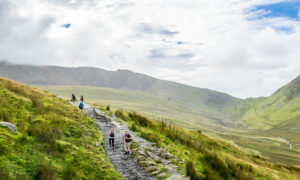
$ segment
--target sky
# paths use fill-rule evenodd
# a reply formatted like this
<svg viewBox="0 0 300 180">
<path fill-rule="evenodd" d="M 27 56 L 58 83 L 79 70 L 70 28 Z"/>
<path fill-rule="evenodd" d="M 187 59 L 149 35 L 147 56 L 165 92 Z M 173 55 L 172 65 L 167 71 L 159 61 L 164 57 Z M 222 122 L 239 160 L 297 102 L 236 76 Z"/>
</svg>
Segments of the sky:
<svg viewBox="0 0 300 180">
<path fill-rule="evenodd" d="M 174 81 L 198 87 L 221 91 L 240 98 L 268 96 L 300 74 L 300 0 L 216 0 L 212 1 L 204 0 L 62 0 L 0 0 L 0 59 L 12 63 L 66 66 L 72 67 L 83 66 L 97 67 L 109 70 L 126 69 L 145 74 L 162 79 Z"/>
</svg>

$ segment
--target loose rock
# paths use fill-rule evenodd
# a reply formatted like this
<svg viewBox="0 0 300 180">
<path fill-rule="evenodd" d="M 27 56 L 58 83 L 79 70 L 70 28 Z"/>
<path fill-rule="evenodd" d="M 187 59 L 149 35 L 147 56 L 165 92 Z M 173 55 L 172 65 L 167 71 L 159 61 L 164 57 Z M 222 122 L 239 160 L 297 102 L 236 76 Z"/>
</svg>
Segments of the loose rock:
<svg viewBox="0 0 300 180">
<path fill-rule="evenodd" d="M 11 123 L 7 122 L 0 122 L 0 125 L 8 128 L 11 132 L 16 133 L 17 129 L 15 125 Z"/>
</svg>

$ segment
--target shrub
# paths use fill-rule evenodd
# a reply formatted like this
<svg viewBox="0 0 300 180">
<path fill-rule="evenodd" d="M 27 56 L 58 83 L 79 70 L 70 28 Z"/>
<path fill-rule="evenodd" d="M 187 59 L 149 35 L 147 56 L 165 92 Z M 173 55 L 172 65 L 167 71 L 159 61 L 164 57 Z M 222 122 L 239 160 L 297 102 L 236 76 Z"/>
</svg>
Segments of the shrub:
<svg viewBox="0 0 300 180">
<path fill-rule="evenodd" d="M 61 153 L 65 152 L 65 146 L 63 144 L 57 143 L 56 144 L 56 149 Z"/>
<path fill-rule="evenodd" d="M 34 177 L 35 180 L 55 180 L 56 178 L 55 179 L 56 174 L 54 169 L 49 165 L 43 164 L 39 164 L 37 167 L 35 176 Z"/>
<path fill-rule="evenodd" d="M 23 90 L 22 87 L 21 87 L 15 85 L 10 82 L 9 82 L 5 84 L 5 87 L 13 92 L 17 94 L 25 95 Z"/>
<path fill-rule="evenodd" d="M 195 169 L 194 164 L 191 160 L 189 160 L 186 162 L 186 166 L 185 171 L 186 169 L 186 174 L 190 179 L 191 180 L 200 180 L 205 179 L 205 177 L 198 174 Z"/>
<path fill-rule="evenodd" d="M 27 136 L 27 132 L 25 131 L 23 131 L 22 134 L 19 139 L 20 142 L 27 142 L 28 137 Z"/>
<path fill-rule="evenodd" d="M 141 137 L 149 141 L 157 143 L 159 146 L 161 139 L 156 134 L 149 132 L 150 133 L 142 131 L 141 132 Z"/>
<path fill-rule="evenodd" d="M 227 178 L 231 175 L 231 171 L 219 157 L 214 153 L 207 152 L 205 153 L 203 158 L 206 163 L 213 169 L 219 172 L 222 177 Z"/>
<path fill-rule="evenodd" d="M 7 180 L 11 179 L 10 178 L 9 174 L 9 170 L 4 166 L 0 165 L 0 179 Z"/>
<path fill-rule="evenodd" d="M 0 156 L 3 155 L 4 155 L 8 152 L 8 148 L 4 145 L 7 143 L 3 143 L 1 140 L 0 142 Z"/>
<path fill-rule="evenodd" d="M 51 149 L 54 149 L 56 144 L 55 135 L 56 137 L 56 135 L 52 128 L 47 125 L 47 123 L 39 121 L 37 122 L 36 122 L 31 126 L 29 127 L 28 131 L 28 135 L 33 136 L 35 136 L 38 142 L 45 143 L 50 146 Z"/>
<path fill-rule="evenodd" d="M 137 127 L 135 123 L 132 123 L 131 127 L 129 128 L 133 131 L 137 131 Z"/>
<path fill-rule="evenodd" d="M 83 132 L 78 128 L 71 126 L 67 126 L 66 130 L 64 132 L 65 135 L 69 137 L 81 138 L 80 137 L 82 136 Z"/>
<path fill-rule="evenodd" d="M 116 117 L 120 118 L 126 121 L 127 119 L 127 118 L 124 112 L 122 111 L 124 110 L 117 110 L 115 113 Z"/>
<path fill-rule="evenodd" d="M 84 179 L 78 174 L 80 174 L 79 170 L 80 164 L 81 166 L 80 160 L 78 155 L 74 155 L 72 160 L 68 162 L 63 172 L 63 179 L 67 180 L 78 179 Z"/>
<path fill-rule="evenodd" d="M 110 111 L 110 105 L 107 105 L 106 107 L 106 111 Z"/>
<path fill-rule="evenodd" d="M 35 96 L 30 96 L 31 102 L 32 100 L 32 105 L 35 110 L 37 114 L 43 114 L 45 112 L 45 108 L 43 104 L 43 103 L 39 97 Z"/>
<path fill-rule="evenodd" d="M 134 111 L 133 113 L 129 113 L 129 118 L 130 118 L 138 124 L 145 127 L 151 127 L 149 128 L 153 127 L 153 124 L 151 120 L 147 119 L 147 118 L 135 113 Z"/>
<path fill-rule="evenodd" d="M 53 115 L 52 120 L 50 124 L 51 129 L 52 127 L 52 132 L 55 136 L 56 138 L 60 138 L 63 134 L 64 124 L 63 126 L 63 121 L 59 120 L 60 119 L 56 116 L 54 116 Z"/>
<path fill-rule="evenodd" d="M 10 114 L 6 111 L 0 111 L 0 119 L 1 121 L 12 122 L 12 119 Z"/>
</svg>

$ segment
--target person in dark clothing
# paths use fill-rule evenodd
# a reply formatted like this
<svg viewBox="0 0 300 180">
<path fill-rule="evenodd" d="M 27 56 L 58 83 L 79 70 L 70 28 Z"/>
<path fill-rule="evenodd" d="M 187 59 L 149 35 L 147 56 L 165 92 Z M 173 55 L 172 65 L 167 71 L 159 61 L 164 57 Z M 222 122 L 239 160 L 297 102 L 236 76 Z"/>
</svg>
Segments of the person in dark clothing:
<svg viewBox="0 0 300 180">
<path fill-rule="evenodd" d="M 80 101 L 84 102 L 82 101 L 84 101 L 84 97 L 82 96 L 81 95 Z"/>
<path fill-rule="evenodd" d="M 110 148 L 111 146 L 114 147 L 114 141 L 115 135 L 114 130 L 112 127 L 109 133 L 109 142 Z"/>
<path fill-rule="evenodd" d="M 76 101 L 76 97 L 74 93 L 72 94 L 72 98 L 71 98 L 73 103 Z"/>
<path fill-rule="evenodd" d="M 124 145 L 125 155 L 128 154 L 130 154 L 130 145 L 132 138 L 130 134 L 129 134 L 127 130 L 125 130 L 124 141 Z"/>
</svg>

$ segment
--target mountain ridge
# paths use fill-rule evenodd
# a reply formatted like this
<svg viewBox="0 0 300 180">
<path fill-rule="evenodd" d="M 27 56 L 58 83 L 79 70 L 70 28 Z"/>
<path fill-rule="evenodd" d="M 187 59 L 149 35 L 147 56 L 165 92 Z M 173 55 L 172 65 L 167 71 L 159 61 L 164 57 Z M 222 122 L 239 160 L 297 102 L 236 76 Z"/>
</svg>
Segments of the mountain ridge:
<svg viewBox="0 0 300 180">
<path fill-rule="evenodd" d="M 31 85 L 68 85 L 95 86 L 119 89 L 135 90 L 144 91 L 156 95 L 162 95 L 171 96 L 167 98 L 177 99 L 184 101 L 190 101 L 196 103 L 194 97 L 181 97 L 179 96 L 188 92 L 196 96 L 198 94 L 203 98 L 202 105 L 207 106 L 212 106 L 222 108 L 222 104 L 229 106 L 230 104 L 235 105 L 240 103 L 240 99 L 232 96 L 228 94 L 205 88 L 199 88 L 190 86 L 175 82 L 165 80 L 161 80 L 156 78 L 139 73 L 137 73 L 127 70 L 108 71 L 100 68 L 86 67 L 77 67 L 77 68 L 53 66 L 40 66 L 24 65 L 2 64 L 0 66 L 0 76 Z"/>
</svg>

